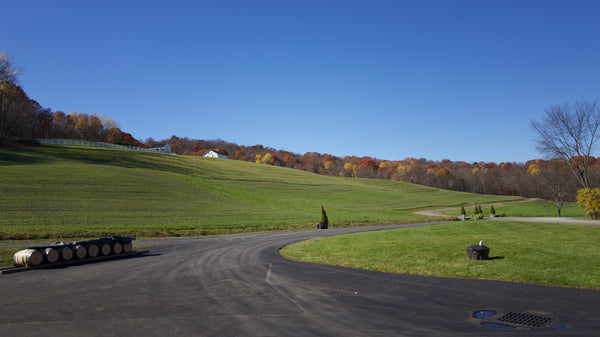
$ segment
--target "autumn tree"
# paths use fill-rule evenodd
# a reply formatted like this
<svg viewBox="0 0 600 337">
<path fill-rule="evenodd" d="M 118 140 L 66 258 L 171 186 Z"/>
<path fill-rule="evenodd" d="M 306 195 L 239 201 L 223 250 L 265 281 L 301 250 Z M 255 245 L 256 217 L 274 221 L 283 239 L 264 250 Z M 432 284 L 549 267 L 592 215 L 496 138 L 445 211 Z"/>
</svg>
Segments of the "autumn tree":
<svg viewBox="0 0 600 337">
<path fill-rule="evenodd" d="M 107 135 L 107 137 L 106 141 L 110 143 L 115 143 L 117 138 L 120 136 L 121 131 L 119 126 L 117 122 L 110 118 L 106 118 L 102 120 L 103 129 L 104 129 Z"/>
<path fill-rule="evenodd" d="M 10 138 L 15 137 L 26 139 L 48 135 L 52 124 L 52 117 L 49 109 L 45 109 L 35 101 L 29 98 L 23 89 L 19 86 L 17 77 L 20 71 L 14 64 L 10 54 L 4 52 L 0 54 L 0 144 L 4 144 L 8 142 Z"/>
<path fill-rule="evenodd" d="M 439 166 L 435 164 L 431 164 L 428 168 L 425 182 L 429 186 L 440 188 L 449 188 L 452 184 L 451 175 L 449 170 L 443 167 Z"/>
<path fill-rule="evenodd" d="M 246 157 L 243 151 L 239 150 L 236 152 L 235 159 L 238 160 L 246 160 Z"/>
<path fill-rule="evenodd" d="M 26 116 L 31 108 L 31 102 L 30 100 L 20 86 L 10 82 L 2 82 L 0 85 L 0 144 L 6 144 L 11 137 L 16 137 L 23 136 L 23 133 L 26 122 Z"/>
<path fill-rule="evenodd" d="M 560 158 L 566 162 L 582 188 L 587 189 L 591 187 L 588 175 L 592 150 L 596 141 L 598 128 L 600 127 L 600 107 L 595 100 L 594 102 L 583 100 L 570 104 L 554 105 L 545 110 L 545 118 L 541 121 L 531 121 L 532 126 L 538 133 L 538 144 L 537 149 L 541 152 L 548 155 L 552 158 Z"/>
<path fill-rule="evenodd" d="M 12 61 L 12 56 L 6 52 L 2 52 L 0 55 L 0 82 L 17 83 L 17 77 L 20 72 L 20 70 L 16 67 Z"/>
<path fill-rule="evenodd" d="M 323 160 L 324 174 L 332 176 L 335 176 L 339 175 L 341 168 L 340 166 L 341 162 L 339 158 L 328 154 L 324 156 Z"/>
<path fill-rule="evenodd" d="M 384 160 L 379 163 L 379 168 L 378 168 L 376 177 L 378 178 L 385 179 L 391 179 L 395 169 L 397 166 L 397 162 L 393 162 Z"/>
<path fill-rule="evenodd" d="M 415 181 L 416 175 L 416 171 L 411 160 L 404 160 L 398 164 L 396 171 L 397 171 L 396 175 L 398 179 L 402 181 L 412 183 L 417 181 Z"/>
<path fill-rule="evenodd" d="M 302 157 L 302 170 L 309 172 L 321 174 L 325 172 L 323 161 L 323 155 L 319 153 L 315 152 L 306 152 Z"/>
<path fill-rule="evenodd" d="M 357 166 L 357 175 L 360 177 L 371 178 L 375 177 L 378 168 L 377 165 L 376 161 L 372 158 L 366 157 L 364 157 L 359 159 Z"/>
<path fill-rule="evenodd" d="M 593 219 L 600 219 L 600 188 L 595 188 L 591 189 L 579 189 L 577 196 L 577 201 L 581 208 Z"/>
<path fill-rule="evenodd" d="M 31 136 L 35 138 L 50 138 L 52 132 L 53 120 L 53 115 L 50 108 L 43 108 L 41 105 L 34 101 L 32 101 L 31 108 L 32 115 L 29 123 L 30 131 Z"/>
<path fill-rule="evenodd" d="M 0 144 L 4 144 L 13 138 L 27 141 L 33 138 L 70 138 L 130 145 L 139 147 L 144 145 L 129 134 L 121 131 L 115 121 L 109 118 L 105 118 L 94 114 L 90 115 L 83 113 L 72 112 L 67 115 L 60 111 L 52 113 L 50 109 L 44 108 L 34 100 L 30 99 L 22 88 L 18 85 L 17 76 L 20 71 L 15 67 L 9 54 L 0 52 Z"/>
<path fill-rule="evenodd" d="M 53 115 L 54 121 L 52 131 L 52 138 L 67 138 L 68 136 L 69 125 L 72 124 L 72 120 L 64 112 L 60 111 L 56 111 Z"/>
<path fill-rule="evenodd" d="M 18 111 L 20 103 L 28 99 L 22 90 L 17 84 L 17 75 L 20 73 L 12 62 L 12 58 L 10 54 L 3 52 L 0 55 L 0 145 L 8 142 L 8 140 L 15 128 L 19 118 Z"/>
<path fill-rule="evenodd" d="M 347 177 L 356 177 L 358 166 L 357 168 L 357 164 L 354 164 L 350 162 L 344 164 L 344 170 L 343 175 Z"/>
<path fill-rule="evenodd" d="M 273 162 L 273 155 L 272 157 L 271 153 L 266 153 L 262 158 L 262 163 L 264 164 L 271 165 Z"/>
</svg>

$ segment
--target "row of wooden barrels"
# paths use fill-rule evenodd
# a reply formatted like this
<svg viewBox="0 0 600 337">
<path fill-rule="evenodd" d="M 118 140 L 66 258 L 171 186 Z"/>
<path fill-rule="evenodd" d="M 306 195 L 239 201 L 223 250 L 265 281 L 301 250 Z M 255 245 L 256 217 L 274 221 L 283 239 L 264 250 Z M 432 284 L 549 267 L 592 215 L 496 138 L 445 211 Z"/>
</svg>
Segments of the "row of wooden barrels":
<svg viewBox="0 0 600 337">
<path fill-rule="evenodd" d="M 82 260 L 88 258 L 96 258 L 102 256 L 125 254 L 132 252 L 132 238 L 121 236 L 112 236 L 93 240 L 70 242 L 72 243 L 58 242 L 48 246 L 30 247 L 19 251 L 14 254 L 14 265 L 18 267 L 29 267 L 56 263 L 61 261 Z"/>
</svg>

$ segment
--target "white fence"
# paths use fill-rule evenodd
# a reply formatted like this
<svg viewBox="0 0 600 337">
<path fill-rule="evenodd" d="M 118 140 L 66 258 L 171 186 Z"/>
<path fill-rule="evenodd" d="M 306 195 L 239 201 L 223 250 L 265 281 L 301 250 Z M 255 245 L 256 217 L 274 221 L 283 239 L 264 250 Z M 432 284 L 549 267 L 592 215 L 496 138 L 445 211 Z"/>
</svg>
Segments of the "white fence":
<svg viewBox="0 0 600 337">
<path fill-rule="evenodd" d="M 109 148 L 130 150 L 150 152 L 163 153 L 171 153 L 170 147 L 167 143 L 164 147 L 152 148 L 144 148 L 122 145 L 108 143 L 87 141 L 79 140 L 55 139 L 45 139 L 37 138 L 33 140 L 43 144 L 49 144 L 79 146 L 83 146 L 100 147 Z"/>
</svg>

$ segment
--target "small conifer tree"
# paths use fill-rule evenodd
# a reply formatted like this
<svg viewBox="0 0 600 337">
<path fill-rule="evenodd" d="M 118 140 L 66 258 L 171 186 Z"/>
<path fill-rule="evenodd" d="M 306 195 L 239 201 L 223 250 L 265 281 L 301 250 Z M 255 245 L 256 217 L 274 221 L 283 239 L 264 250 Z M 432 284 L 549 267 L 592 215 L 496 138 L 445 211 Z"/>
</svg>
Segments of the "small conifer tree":
<svg viewBox="0 0 600 337">
<path fill-rule="evenodd" d="M 322 205 L 321 207 L 321 222 L 322 228 L 328 228 L 328 218 L 326 213 Z"/>
<path fill-rule="evenodd" d="M 464 206 L 461 206 L 460 215 L 466 215 L 466 210 L 465 212 Z"/>
<path fill-rule="evenodd" d="M 490 213 L 491 215 L 495 215 L 495 210 L 493 205 L 491 205 L 490 208 Z"/>
</svg>

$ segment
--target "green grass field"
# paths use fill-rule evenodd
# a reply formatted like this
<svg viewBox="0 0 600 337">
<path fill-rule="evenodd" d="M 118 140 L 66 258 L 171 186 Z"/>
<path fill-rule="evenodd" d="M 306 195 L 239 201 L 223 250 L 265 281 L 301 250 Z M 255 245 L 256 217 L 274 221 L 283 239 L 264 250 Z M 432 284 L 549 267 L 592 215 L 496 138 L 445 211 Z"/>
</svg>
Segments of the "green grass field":
<svg viewBox="0 0 600 337">
<path fill-rule="evenodd" d="M 520 216 L 541 217 L 557 217 L 558 215 L 555 205 L 553 202 L 545 200 L 534 200 L 530 201 L 506 204 L 497 207 L 496 210 L 497 214 L 505 214 L 518 217 Z M 589 217 L 575 202 L 571 202 L 565 204 L 561 210 L 561 217 L 572 217 L 585 219 L 589 219 Z M 489 213 L 489 209 L 488 211 L 483 213 Z"/>
<path fill-rule="evenodd" d="M 332 227 L 396 223 L 422 221 L 428 218 L 415 216 L 412 212 L 425 207 L 441 207 L 519 199 L 514 197 L 506 197 L 453 192 L 387 180 L 329 177 L 291 169 L 239 161 L 97 148 L 58 146 L 37 146 L 0 150 L 0 240 L 22 240 L 96 237 L 115 234 L 132 235 L 139 237 L 211 235 L 252 232 L 307 229 L 320 220 L 320 205 L 325 207 Z"/>
<path fill-rule="evenodd" d="M 456 207 L 456 215 L 461 204 L 468 208 L 475 204 L 497 203 L 496 211 L 511 216 L 555 216 L 555 210 L 545 201 L 512 204 L 504 202 L 521 198 L 453 192 L 387 180 L 329 177 L 296 170 L 238 161 L 94 148 L 58 146 L 38 146 L 0 149 L 0 241 L 40 240 L 49 241 L 96 237 L 117 234 L 139 237 L 192 236 L 311 229 L 320 218 L 320 205 L 325 207 L 332 227 L 418 222 L 441 219 L 415 215 L 414 210 Z M 310 261 L 392 272 L 455 277 L 501 279 L 510 281 L 589 288 L 599 288 L 598 243 L 600 228 L 568 225 L 471 221 L 432 226 L 343 236 L 294 245 L 285 249 L 283 254 Z M 483 240 L 492 248 L 490 261 L 471 261 L 466 258 L 465 247 Z M 9 264 L 17 247 L 0 247 L 0 264 Z M 572 206 L 565 215 L 578 217 L 582 213 Z"/>
<path fill-rule="evenodd" d="M 420 275 L 501 280 L 545 285 L 600 289 L 600 235 L 600 227 L 592 226 L 513 222 L 466 221 L 430 226 L 361 233 L 316 239 L 293 244 L 281 250 L 282 255 L 296 260 L 386 272 Z M 468 260 L 465 247 L 478 243 L 481 240 L 489 247 L 491 260 L 482 261 Z"/>
</svg>

